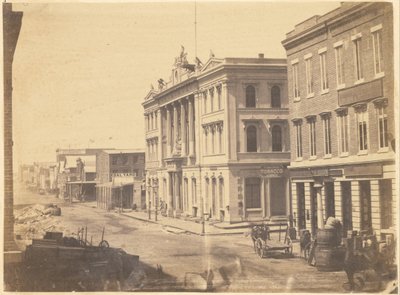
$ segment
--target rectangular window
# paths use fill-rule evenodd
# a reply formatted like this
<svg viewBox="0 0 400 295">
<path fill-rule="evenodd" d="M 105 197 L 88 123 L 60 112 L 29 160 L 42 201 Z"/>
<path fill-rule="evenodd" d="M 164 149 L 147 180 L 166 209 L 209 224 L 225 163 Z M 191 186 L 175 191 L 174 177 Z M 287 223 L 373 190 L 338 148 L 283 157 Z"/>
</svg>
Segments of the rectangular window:
<svg viewBox="0 0 400 295">
<path fill-rule="evenodd" d="M 337 87 L 339 88 L 344 86 L 344 68 L 343 49 L 343 45 L 338 45 L 340 46 L 335 47 L 335 51 L 336 67 Z"/>
<path fill-rule="evenodd" d="M 204 130 L 204 154 L 207 155 L 208 153 L 208 131 L 206 130 Z"/>
<path fill-rule="evenodd" d="M 348 139 L 348 115 L 346 114 L 340 114 L 342 115 L 338 115 L 337 119 L 338 125 L 338 130 L 339 148 L 339 152 L 340 154 L 344 154 L 348 153 L 349 146 Z"/>
<path fill-rule="evenodd" d="M 311 57 L 310 57 L 305 60 L 306 79 L 307 91 L 307 96 L 312 96 L 313 94 L 313 83 L 312 66 L 312 61 Z"/>
<path fill-rule="evenodd" d="M 354 57 L 355 73 L 356 81 L 359 81 L 363 79 L 362 62 L 361 40 L 361 39 L 362 38 L 357 38 L 353 40 L 354 48 Z"/>
<path fill-rule="evenodd" d="M 330 116 L 326 116 L 321 120 L 323 121 L 324 135 L 324 151 L 325 155 L 331 155 L 331 129 L 330 120 Z"/>
<path fill-rule="evenodd" d="M 316 155 L 316 137 L 315 124 L 315 120 L 310 120 L 309 123 L 310 141 L 310 155 L 311 157 L 315 157 Z"/>
<path fill-rule="evenodd" d="M 383 149 L 388 147 L 388 137 L 387 118 L 386 108 L 385 106 L 381 106 L 377 108 L 378 122 L 379 142 L 379 149 Z"/>
<path fill-rule="evenodd" d="M 221 87 L 217 87 L 217 98 L 218 110 L 221 110 L 222 109 L 221 100 Z"/>
<path fill-rule="evenodd" d="M 295 99 L 298 98 L 300 98 L 300 94 L 298 78 L 298 63 L 296 63 L 292 65 L 293 83 L 293 94 Z"/>
<path fill-rule="evenodd" d="M 197 203 L 197 195 L 196 180 L 195 178 L 192 178 L 192 206 L 195 206 Z"/>
<path fill-rule="evenodd" d="M 381 34 L 381 30 L 377 30 L 373 32 L 372 33 L 373 48 L 374 60 L 374 65 L 375 75 L 377 75 L 383 72 L 382 67 L 382 45 Z"/>
<path fill-rule="evenodd" d="M 357 122 L 358 142 L 359 150 L 360 152 L 369 150 L 368 149 L 368 134 L 367 129 L 368 127 L 367 112 L 366 110 L 364 111 L 360 111 L 356 114 L 357 118 Z"/>
<path fill-rule="evenodd" d="M 301 125 L 300 123 L 296 123 L 295 125 L 296 135 L 296 156 L 298 159 L 302 158 L 302 134 Z"/>
<path fill-rule="evenodd" d="M 329 89 L 328 79 L 328 75 L 326 65 L 326 51 L 320 53 L 320 66 L 321 84 L 321 89 L 323 92 L 327 92 Z"/>
<path fill-rule="evenodd" d="M 214 110 L 214 93 L 213 89 L 211 89 L 209 90 L 210 102 L 210 112 L 213 112 Z"/>
<path fill-rule="evenodd" d="M 204 110 L 204 114 L 208 113 L 207 112 L 207 95 L 205 91 L 203 94 L 203 98 L 204 106 L 203 104 L 204 108 L 203 108 Z"/>
</svg>

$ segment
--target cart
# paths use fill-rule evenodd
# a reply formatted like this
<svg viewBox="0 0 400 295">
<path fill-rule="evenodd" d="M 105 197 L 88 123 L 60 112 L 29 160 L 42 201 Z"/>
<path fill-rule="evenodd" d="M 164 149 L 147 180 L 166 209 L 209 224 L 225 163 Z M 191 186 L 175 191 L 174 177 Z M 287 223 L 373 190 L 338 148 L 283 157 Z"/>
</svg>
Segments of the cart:
<svg viewBox="0 0 400 295">
<path fill-rule="evenodd" d="M 254 249 L 257 255 L 261 258 L 266 257 L 268 252 L 277 251 L 284 251 L 285 254 L 292 255 L 293 251 L 293 246 L 292 241 L 289 236 L 289 225 L 286 223 L 277 223 L 279 224 L 259 225 L 253 227 L 252 233 L 252 237 L 254 245 Z"/>
</svg>

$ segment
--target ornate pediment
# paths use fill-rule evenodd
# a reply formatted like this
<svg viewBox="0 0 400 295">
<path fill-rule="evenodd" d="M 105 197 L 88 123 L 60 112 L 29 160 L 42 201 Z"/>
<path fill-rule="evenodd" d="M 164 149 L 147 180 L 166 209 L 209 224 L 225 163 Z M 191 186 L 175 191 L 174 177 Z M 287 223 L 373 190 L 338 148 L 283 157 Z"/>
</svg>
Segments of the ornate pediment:
<svg viewBox="0 0 400 295">
<path fill-rule="evenodd" d="M 215 58 L 213 57 L 209 59 L 203 67 L 202 66 L 201 72 L 204 72 L 209 70 L 221 64 L 223 60 L 221 59 Z"/>
<path fill-rule="evenodd" d="M 153 89 L 155 88 L 152 88 L 145 97 L 144 101 L 145 99 L 145 101 L 153 99 L 154 96 L 157 92 Z"/>
</svg>

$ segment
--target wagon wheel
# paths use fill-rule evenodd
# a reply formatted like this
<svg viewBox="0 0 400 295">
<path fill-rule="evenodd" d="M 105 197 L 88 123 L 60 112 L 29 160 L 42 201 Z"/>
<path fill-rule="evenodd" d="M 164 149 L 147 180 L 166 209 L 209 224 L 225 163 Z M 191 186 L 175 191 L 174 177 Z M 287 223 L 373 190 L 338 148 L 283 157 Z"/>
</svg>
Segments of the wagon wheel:
<svg viewBox="0 0 400 295">
<path fill-rule="evenodd" d="M 257 255 L 261 258 L 264 258 L 264 241 L 262 239 L 258 238 L 255 243 L 256 251 Z"/>
<path fill-rule="evenodd" d="M 104 248 L 109 248 L 109 244 L 106 240 L 102 240 L 99 244 L 99 247 Z"/>
<path fill-rule="evenodd" d="M 285 254 L 292 255 L 293 253 L 293 246 L 292 245 L 288 246 L 285 250 Z"/>
</svg>

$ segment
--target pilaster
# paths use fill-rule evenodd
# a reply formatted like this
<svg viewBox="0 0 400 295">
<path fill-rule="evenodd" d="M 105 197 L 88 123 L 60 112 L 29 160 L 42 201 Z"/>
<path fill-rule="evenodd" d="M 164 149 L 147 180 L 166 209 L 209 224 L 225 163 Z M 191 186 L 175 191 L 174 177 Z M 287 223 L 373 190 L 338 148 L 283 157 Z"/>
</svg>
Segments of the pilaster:
<svg viewBox="0 0 400 295">
<path fill-rule="evenodd" d="M 361 226 L 360 204 L 360 197 L 359 182 L 357 181 L 351 181 L 352 201 L 352 214 L 353 230 L 360 230 Z"/>
<path fill-rule="evenodd" d="M 371 180 L 370 182 L 371 194 L 371 208 L 372 226 L 373 230 L 377 235 L 379 238 L 381 227 L 381 222 L 380 201 L 380 194 L 379 181 L 377 180 Z"/>
</svg>

